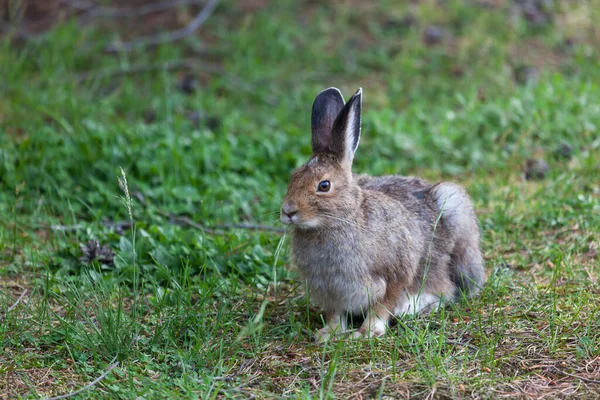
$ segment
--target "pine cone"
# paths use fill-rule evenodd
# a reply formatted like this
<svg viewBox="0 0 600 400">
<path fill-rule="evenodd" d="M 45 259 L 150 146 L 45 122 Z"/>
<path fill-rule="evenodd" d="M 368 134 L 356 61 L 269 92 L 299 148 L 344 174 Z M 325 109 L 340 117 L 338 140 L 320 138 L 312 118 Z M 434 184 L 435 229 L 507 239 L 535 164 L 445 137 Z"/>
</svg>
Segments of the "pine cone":
<svg viewBox="0 0 600 400">
<path fill-rule="evenodd" d="M 101 263 L 110 266 L 114 265 L 114 253 L 112 249 L 107 245 L 101 246 L 97 240 L 89 240 L 88 243 L 80 246 L 82 253 L 83 253 L 80 259 L 83 262 L 88 264 L 96 260 Z"/>
</svg>

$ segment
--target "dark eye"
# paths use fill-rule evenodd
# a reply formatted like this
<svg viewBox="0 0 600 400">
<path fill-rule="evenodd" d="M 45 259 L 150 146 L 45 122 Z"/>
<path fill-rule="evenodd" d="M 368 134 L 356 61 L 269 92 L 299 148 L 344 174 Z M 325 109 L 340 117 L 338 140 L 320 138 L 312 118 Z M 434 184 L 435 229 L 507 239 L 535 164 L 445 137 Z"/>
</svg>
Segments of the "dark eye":
<svg viewBox="0 0 600 400">
<path fill-rule="evenodd" d="M 321 192 L 327 192 L 329 191 L 331 186 L 330 181 L 326 180 L 322 181 L 321 181 L 318 186 L 318 190 Z"/>
</svg>

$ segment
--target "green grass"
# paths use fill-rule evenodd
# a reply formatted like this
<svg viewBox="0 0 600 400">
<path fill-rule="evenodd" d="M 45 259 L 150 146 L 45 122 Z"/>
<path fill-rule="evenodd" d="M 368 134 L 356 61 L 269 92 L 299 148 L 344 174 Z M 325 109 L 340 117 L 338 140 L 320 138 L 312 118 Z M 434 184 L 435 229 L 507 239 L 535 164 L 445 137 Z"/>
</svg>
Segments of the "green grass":
<svg viewBox="0 0 600 400">
<path fill-rule="evenodd" d="M 69 21 L 24 44 L 0 37 L 0 382 L 0 398 L 42 398 L 76 391 L 102 374 L 113 361 L 120 364 L 98 384 L 77 398 L 213 398 L 218 397 L 391 398 L 600 397 L 600 300 L 598 248 L 600 241 L 600 185 L 597 178 L 600 153 L 600 44 L 593 28 L 600 18 L 598 1 L 547 5 L 548 23 L 530 24 L 513 2 L 422 2 L 404 6 L 385 0 L 370 8 L 357 1 L 297 2 L 289 0 L 258 7 L 224 0 L 198 34 L 177 44 L 110 55 L 101 51 L 118 33 L 104 20 L 83 28 Z M 363 134 L 354 169 L 372 174 L 400 173 L 461 182 L 472 195 L 480 218 L 489 280 L 481 296 L 430 315 L 400 319 L 383 339 L 313 344 L 310 333 L 322 325 L 320 311 L 310 305 L 289 261 L 287 234 L 265 230 L 223 229 L 223 225 L 242 224 L 278 227 L 278 212 L 290 172 L 307 160 L 310 152 L 310 108 L 316 92 L 337 85 L 348 96 L 360 86 L 364 91 Z M 543 158 L 551 167 L 544 179 L 533 181 L 523 179 L 527 159 Z M 113 263 L 81 258 L 92 240 L 115 251 Z M 423 38 L 429 25 L 443 28 L 441 43 L 427 46 Z M 188 95 L 179 88 L 185 73 L 196 77 L 196 90 Z M 524 83 L 514 77 L 529 66 L 540 70 L 536 79 Z M 26 289 L 23 299 L 7 312 Z"/>
</svg>

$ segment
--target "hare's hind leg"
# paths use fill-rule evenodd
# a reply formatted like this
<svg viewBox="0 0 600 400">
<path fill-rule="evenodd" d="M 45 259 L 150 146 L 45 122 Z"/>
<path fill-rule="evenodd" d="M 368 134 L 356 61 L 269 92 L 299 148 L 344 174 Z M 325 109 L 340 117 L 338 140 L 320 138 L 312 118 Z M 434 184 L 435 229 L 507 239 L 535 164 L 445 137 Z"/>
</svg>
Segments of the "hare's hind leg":
<svg viewBox="0 0 600 400">
<path fill-rule="evenodd" d="M 456 294 L 459 295 L 463 294 L 469 296 L 475 295 L 480 291 L 484 284 L 486 279 L 483 259 L 478 243 L 469 243 L 469 241 L 459 241 L 456 245 L 451 259 L 450 270 L 451 278 L 459 290 Z"/>
<path fill-rule="evenodd" d="M 483 260 L 480 248 L 480 232 L 473 206 L 471 200 L 465 190 L 460 185 L 444 182 L 436 185 L 431 189 L 441 216 L 449 227 L 448 231 L 452 237 L 448 238 L 455 244 L 451 252 L 450 271 L 450 277 L 458 289 L 464 293 L 475 294 L 481 289 L 486 279 Z"/>
<path fill-rule="evenodd" d="M 352 335 L 355 337 L 378 337 L 384 335 L 387 329 L 388 323 L 390 318 L 395 315 L 408 314 L 415 314 L 426 311 L 433 311 L 439 307 L 442 301 L 442 297 L 438 295 L 430 293 L 421 293 L 413 295 L 409 295 L 403 290 L 399 290 L 390 295 L 386 292 L 386 297 L 372 307 L 361 327 Z"/>
<path fill-rule="evenodd" d="M 432 293 L 421 292 L 421 293 L 412 294 L 404 293 L 401 297 L 395 309 L 395 315 L 410 314 L 416 314 L 422 312 L 436 310 L 441 304 L 442 300 L 442 296 Z"/>
</svg>

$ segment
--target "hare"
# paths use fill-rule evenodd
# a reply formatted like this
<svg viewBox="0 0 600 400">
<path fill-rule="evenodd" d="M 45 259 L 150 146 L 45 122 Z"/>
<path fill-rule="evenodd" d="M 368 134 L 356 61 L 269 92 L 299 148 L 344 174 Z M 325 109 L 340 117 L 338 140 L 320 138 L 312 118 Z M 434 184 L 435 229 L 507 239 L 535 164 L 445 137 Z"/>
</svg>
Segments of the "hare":
<svg viewBox="0 0 600 400">
<path fill-rule="evenodd" d="M 444 302 L 458 300 L 463 295 L 473 295 L 480 290 L 486 279 L 480 247 L 480 231 L 471 200 L 465 190 L 457 184 L 444 182 L 433 185 L 419 178 L 395 175 L 375 177 L 352 174 L 352 162 L 361 137 L 362 89 L 358 90 L 346 104 L 340 91 L 334 87 L 319 92 L 312 106 L 312 155 L 308 162 L 293 172 L 280 212 L 280 220 L 292 227 L 292 259 L 307 287 L 312 301 L 321 306 L 325 312 L 326 326 L 316 333 L 317 340 L 325 341 L 338 333 L 346 332 L 347 314 L 364 314 L 365 320 L 354 336 L 379 336 L 385 333 L 388 321 L 394 315 L 432 311 Z"/>
</svg>

